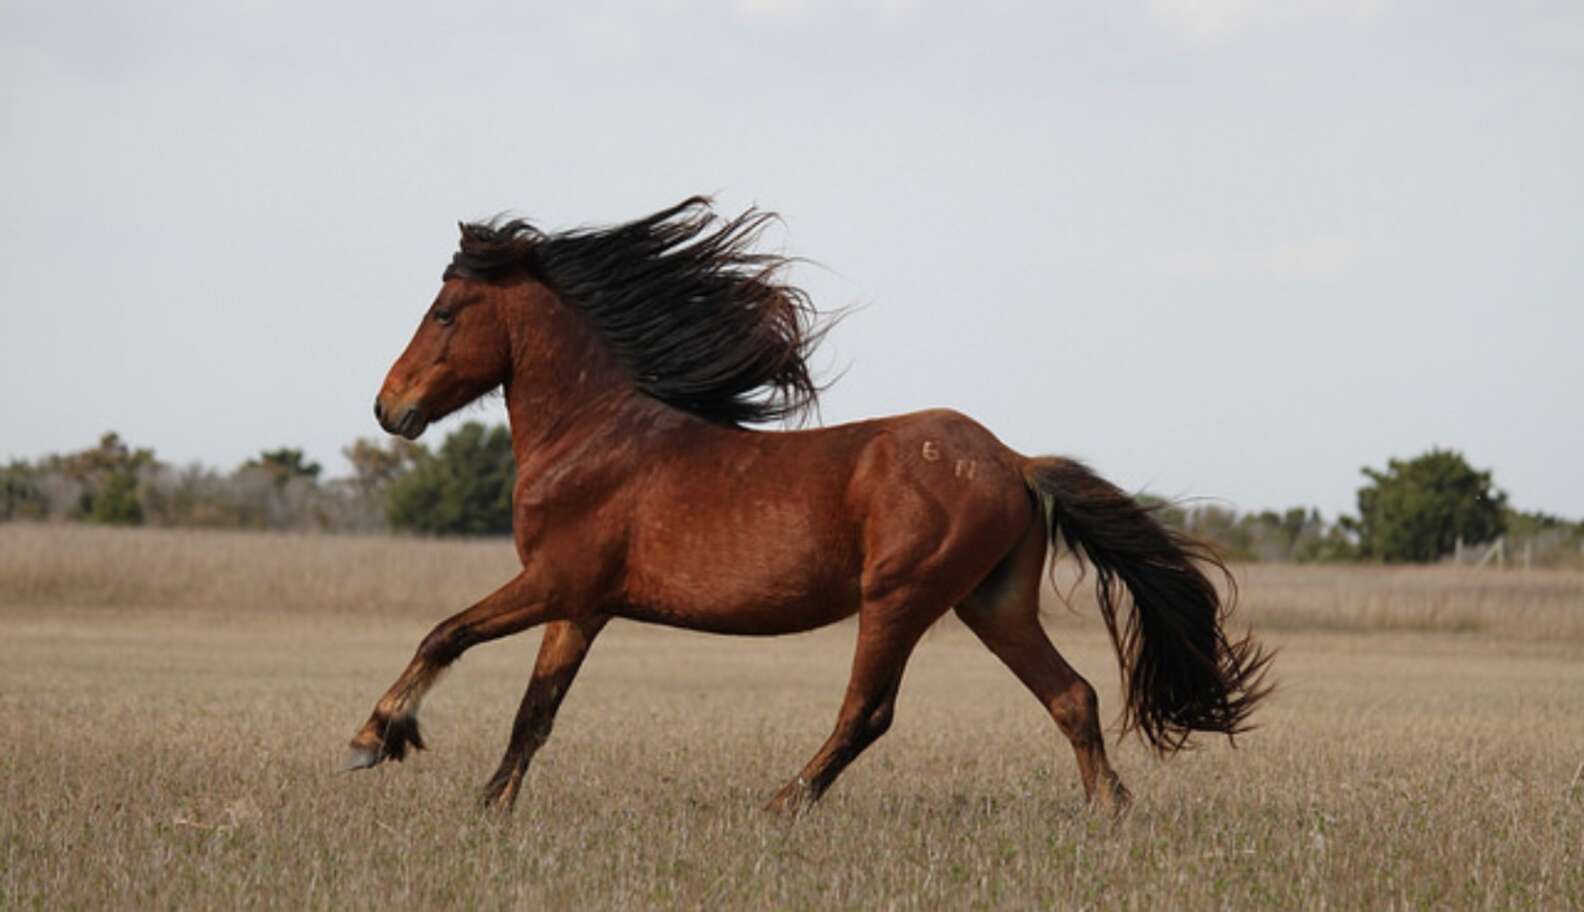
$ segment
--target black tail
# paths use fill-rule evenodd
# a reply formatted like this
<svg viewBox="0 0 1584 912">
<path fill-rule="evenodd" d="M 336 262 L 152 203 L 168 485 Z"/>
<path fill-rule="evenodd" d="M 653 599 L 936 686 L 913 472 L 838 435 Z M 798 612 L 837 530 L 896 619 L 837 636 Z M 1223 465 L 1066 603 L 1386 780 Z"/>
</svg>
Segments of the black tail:
<svg viewBox="0 0 1584 912">
<path fill-rule="evenodd" d="M 1118 654 L 1125 696 L 1124 727 L 1137 730 L 1159 753 L 1183 750 L 1195 730 L 1233 735 L 1249 729 L 1248 716 L 1271 688 L 1262 681 L 1271 657 L 1249 636 L 1231 642 L 1221 627 L 1235 600 L 1235 587 L 1224 563 L 1209 547 L 1165 526 L 1127 494 L 1080 463 L 1062 458 L 1031 459 L 1024 472 L 1028 483 L 1047 508 L 1053 549 L 1064 539 L 1079 558 L 1095 565 L 1099 607 Z M 1198 564 L 1216 568 L 1227 576 L 1229 593 L 1225 603 Z M 1121 587 L 1131 596 L 1132 610 L 1119 625 L 1118 608 Z"/>
</svg>

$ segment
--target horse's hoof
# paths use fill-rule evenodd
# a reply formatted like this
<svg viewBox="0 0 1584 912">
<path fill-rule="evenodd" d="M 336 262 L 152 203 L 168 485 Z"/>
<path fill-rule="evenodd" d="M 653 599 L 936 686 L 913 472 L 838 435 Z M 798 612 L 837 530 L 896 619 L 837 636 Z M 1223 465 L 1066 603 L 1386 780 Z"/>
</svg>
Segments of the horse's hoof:
<svg viewBox="0 0 1584 912">
<path fill-rule="evenodd" d="M 803 779 L 799 778 L 788 783 L 763 807 L 765 812 L 788 819 L 795 819 L 807 813 L 812 807 L 817 797 L 809 785 Z"/>
<path fill-rule="evenodd" d="M 416 716 L 406 715 L 388 718 L 376 713 L 353 738 L 339 770 L 343 772 L 373 767 L 387 760 L 404 761 L 409 750 L 425 750 L 426 746 L 420 733 Z"/>
<path fill-rule="evenodd" d="M 337 768 L 337 772 L 348 772 L 371 768 L 379 764 L 384 758 L 380 750 L 368 747 L 352 746 L 348 750 L 342 762 Z"/>
<path fill-rule="evenodd" d="M 1104 787 L 1090 804 L 1092 810 L 1113 819 L 1120 819 L 1127 815 L 1133 804 L 1131 792 L 1118 780 L 1114 780 Z"/>
<path fill-rule="evenodd" d="M 506 817 L 512 816 L 516 801 L 516 788 L 509 787 L 498 791 L 488 789 L 482 797 L 481 806 L 485 813 Z"/>
<path fill-rule="evenodd" d="M 486 785 L 482 794 L 481 806 L 486 813 L 493 813 L 503 816 L 510 816 L 514 808 L 521 781 L 520 775 L 497 773 Z"/>
</svg>

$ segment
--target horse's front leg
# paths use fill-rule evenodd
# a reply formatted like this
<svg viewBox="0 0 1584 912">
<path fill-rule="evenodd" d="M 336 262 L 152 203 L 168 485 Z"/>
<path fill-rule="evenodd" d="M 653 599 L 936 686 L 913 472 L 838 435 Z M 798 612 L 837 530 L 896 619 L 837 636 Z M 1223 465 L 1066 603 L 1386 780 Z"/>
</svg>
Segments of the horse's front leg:
<svg viewBox="0 0 1584 912">
<path fill-rule="evenodd" d="M 484 802 L 487 807 L 508 811 L 513 807 L 524 775 L 533 756 L 549 737 L 557 711 L 573 681 L 596 636 L 609 620 L 609 615 L 592 615 L 551 623 L 546 627 L 532 676 L 516 717 L 508 747 L 498 769 L 485 788 Z"/>
<path fill-rule="evenodd" d="M 441 672 L 471 646 L 506 636 L 543 622 L 557 619 L 541 589 L 524 572 L 478 603 L 438 624 L 422 641 L 409 665 L 377 703 L 369 718 L 352 740 L 343 770 L 369 768 L 389 759 L 403 760 L 409 747 L 422 750 L 425 746 L 418 729 L 417 713 L 420 703 Z"/>
</svg>

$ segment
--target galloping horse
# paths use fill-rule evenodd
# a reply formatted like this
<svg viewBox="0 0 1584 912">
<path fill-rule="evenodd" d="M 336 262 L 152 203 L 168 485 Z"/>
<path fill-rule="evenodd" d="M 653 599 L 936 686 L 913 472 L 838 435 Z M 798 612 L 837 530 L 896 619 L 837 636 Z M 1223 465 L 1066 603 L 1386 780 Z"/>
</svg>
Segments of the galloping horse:
<svg viewBox="0 0 1584 912">
<path fill-rule="evenodd" d="M 648 217 L 609 228 L 545 234 L 522 220 L 466 225 L 437 297 L 382 386 L 373 409 L 383 429 L 407 438 L 487 392 L 503 386 L 517 468 L 512 511 L 521 572 L 487 598 L 435 626 L 353 739 L 347 768 L 365 768 L 424 747 L 417 721 L 418 705 L 439 674 L 471 646 L 545 624 L 544 638 L 502 762 L 485 788 L 485 804 L 510 810 L 531 759 L 548 738 L 556 712 L 595 638 L 613 616 L 722 634 L 775 635 L 806 631 L 858 614 L 857 650 L 834 731 L 808 764 L 771 799 L 770 810 L 794 812 L 818 799 L 846 766 L 889 728 L 905 664 L 923 632 L 951 609 L 1036 696 L 1072 745 L 1090 805 L 1116 813 L 1131 799 L 1106 758 L 1095 691 L 1054 649 L 1038 618 L 1045 555 L 1064 543 L 1095 567 L 1100 609 L 1122 666 L 1125 723 L 1163 755 L 1186 747 L 1193 732 L 1239 734 L 1268 688 L 1262 682 L 1270 657 L 1249 637 L 1231 641 L 1221 627 L 1229 609 L 1199 565 L 1227 570 L 1207 548 L 1164 526 L 1125 493 L 1073 459 L 1019 456 L 966 416 L 941 409 L 814 430 L 765 432 L 743 426 L 797 415 L 814 404 L 819 392 L 806 362 L 823 331 L 804 293 L 780 281 L 785 259 L 753 251 L 767 212 L 717 219 L 705 198 L 693 198 Z"/>
</svg>

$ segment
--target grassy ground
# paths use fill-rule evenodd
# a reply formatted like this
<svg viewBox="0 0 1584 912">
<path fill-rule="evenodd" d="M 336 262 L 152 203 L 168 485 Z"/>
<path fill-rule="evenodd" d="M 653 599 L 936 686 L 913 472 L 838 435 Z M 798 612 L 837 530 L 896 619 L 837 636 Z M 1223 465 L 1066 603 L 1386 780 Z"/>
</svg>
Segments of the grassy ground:
<svg viewBox="0 0 1584 912">
<path fill-rule="evenodd" d="M 514 562 L 505 544 L 6 526 L 0 535 L 0 907 L 564 907 L 669 906 L 926 908 L 977 906 L 1584 907 L 1584 574 L 1256 567 L 1240 570 L 1245 618 L 1282 651 L 1275 668 L 1282 688 L 1236 751 L 1221 743 L 1160 763 L 1133 740 L 1113 745 L 1114 761 L 1138 802 L 1120 822 L 1085 813 L 1070 752 L 1033 699 L 955 622 L 943 622 L 921 644 L 902 690 L 896 727 L 847 773 L 814 813 L 790 824 L 757 809 L 826 736 L 845 682 L 852 626 L 771 641 L 718 638 L 615 623 L 596 647 L 510 820 L 478 814 L 472 802 L 500 753 L 538 641 L 535 633 L 472 651 L 424 706 L 430 753 L 362 774 L 332 775 L 343 745 L 431 623 L 502 581 Z M 1103 711 L 1115 714 L 1115 663 L 1081 588 L 1070 611 L 1053 600 L 1048 624 L 1060 647 L 1101 689 Z"/>
</svg>

